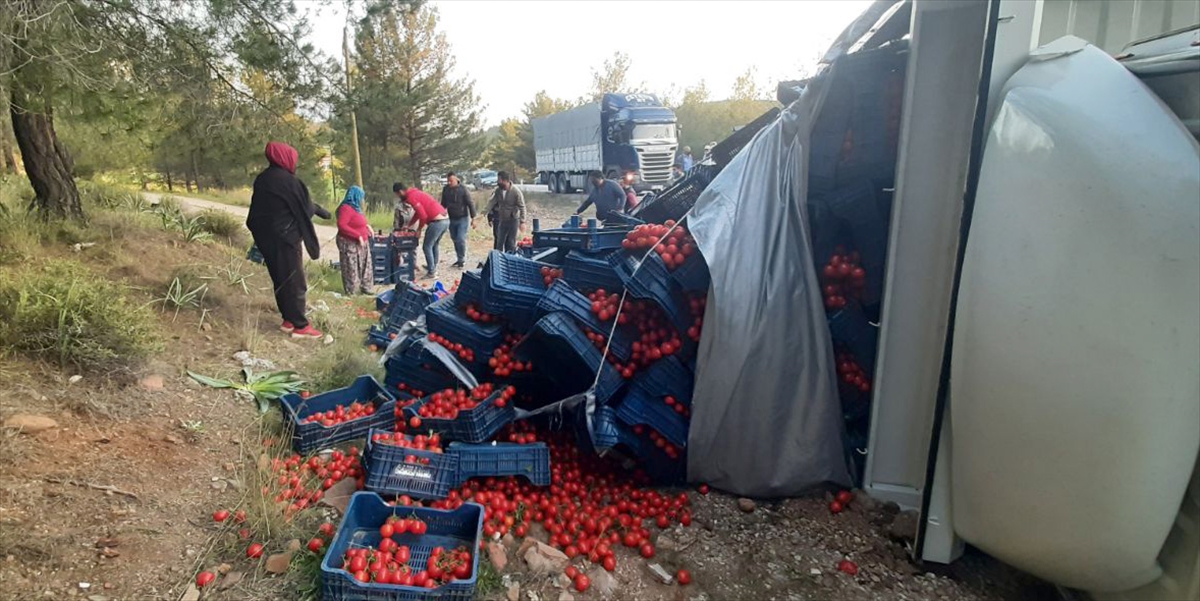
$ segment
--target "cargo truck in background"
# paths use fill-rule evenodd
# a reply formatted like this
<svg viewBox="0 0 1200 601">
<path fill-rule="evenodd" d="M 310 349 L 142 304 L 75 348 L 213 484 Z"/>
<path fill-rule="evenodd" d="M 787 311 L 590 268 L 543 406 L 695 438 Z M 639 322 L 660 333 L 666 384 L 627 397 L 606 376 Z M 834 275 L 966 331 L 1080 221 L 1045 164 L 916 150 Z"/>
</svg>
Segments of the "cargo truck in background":
<svg viewBox="0 0 1200 601">
<path fill-rule="evenodd" d="M 546 184 L 552 194 L 588 190 L 587 173 L 600 170 L 609 179 L 627 179 L 638 192 L 661 190 L 670 183 L 672 166 L 678 145 L 678 135 L 675 114 L 654 95 L 609 93 L 599 101 L 533 120 L 535 160 L 539 183 Z"/>
</svg>

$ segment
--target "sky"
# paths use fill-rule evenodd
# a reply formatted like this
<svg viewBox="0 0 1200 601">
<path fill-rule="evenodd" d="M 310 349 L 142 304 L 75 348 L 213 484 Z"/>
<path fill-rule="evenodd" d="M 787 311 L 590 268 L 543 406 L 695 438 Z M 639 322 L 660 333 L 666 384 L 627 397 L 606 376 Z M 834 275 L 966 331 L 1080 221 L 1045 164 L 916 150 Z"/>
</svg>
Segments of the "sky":
<svg viewBox="0 0 1200 601">
<path fill-rule="evenodd" d="M 475 90 L 485 107 L 483 115 L 486 126 L 496 125 L 505 118 L 519 116 L 523 106 L 541 89 L 558 98 L 576 99 L 589 91 L 593 71 L 619 51 L 629 54 L 631 65 L 629 80 L 647 90 L 679 98 L 683 90 L 704 81 L 714 101 L 728 97 L 735 78 L 754 67 L 756 81 L 772 98 L 776 82 L 810 75 L 820 55 L 847 24 L 869 7 L 870 0 L 736 1 L 700 0 L 589 1 L 431 0 L 440 13 L 440 28 L 446 35 L 456 59 L 456 76 L 475 81 Z M 312 42 L 329 55 L 340 56 L 345 11 L 340 1 L 323 6 L 313 2 Z"/>
</svg>

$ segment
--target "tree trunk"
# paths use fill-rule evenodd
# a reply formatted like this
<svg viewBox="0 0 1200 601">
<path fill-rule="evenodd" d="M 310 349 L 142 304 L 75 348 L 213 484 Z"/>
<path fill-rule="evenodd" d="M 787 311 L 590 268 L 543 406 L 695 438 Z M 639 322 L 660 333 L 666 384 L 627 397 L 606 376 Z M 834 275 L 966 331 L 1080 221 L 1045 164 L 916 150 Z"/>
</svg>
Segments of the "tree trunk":
<svg viewBox="0 0 1200 601">
<path fill-rule="evenodd" d="M 69 154 L 59 141 L 54 128 L 52 110 L 47 100 L 34 98 L 34 94 L 22 94 L 21 74 L 18 72 L 13 88 L 10 112 L 15 137 L 20 151 L 27 176 L 36 194 L 35 204 L 42 219 L 83 219 L 80 195 L 72 175 L 73 163 Z M 36 112 L 35 107 L 39 104 L 45 107 L 42 112 Z"/>
<path fill-rule="evenodd" d="M 195 182 L 196 190 L 198 193 L 203 191 L 199 177 L 198 162 L 194 151 L 191 154 L 191 159 L 192 177 Z"/>
<path fill-rule="evenodd" d="M 5 173 L 16 173 L 17 165 L 11 138 L 6 130 L 0 134 L 0 165 Z"/>
<path fill-rule="evenodd" d="M 190 194 L 192 191 L 192 184 L 191 179 L 189 176 L 185 175 L 185 181 L 186 191 Z"/>
<path fill-rule="evenodd" d="M 171 173 L 169 169 L 165 173 L 166 182 L 168 187 L 168 192 L 173 192 L 173 185 Z"/>
</svg>

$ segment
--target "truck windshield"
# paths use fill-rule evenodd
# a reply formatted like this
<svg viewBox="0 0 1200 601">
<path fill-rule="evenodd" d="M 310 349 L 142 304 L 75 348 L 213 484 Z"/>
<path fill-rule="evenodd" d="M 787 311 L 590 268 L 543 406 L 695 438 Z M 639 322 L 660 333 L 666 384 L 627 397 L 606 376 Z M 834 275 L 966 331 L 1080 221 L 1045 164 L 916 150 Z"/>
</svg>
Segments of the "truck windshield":
<svg viewBox="0 0 1200 601">
<path fill-rule="evenodd" d="M 639 124 L 634 126 L 631 138 L 633 141 L 656 140 L 674 140 L 676 135 L 675 130 L 675 124 L 668 123 L 666 124 Z"/>
</svg>

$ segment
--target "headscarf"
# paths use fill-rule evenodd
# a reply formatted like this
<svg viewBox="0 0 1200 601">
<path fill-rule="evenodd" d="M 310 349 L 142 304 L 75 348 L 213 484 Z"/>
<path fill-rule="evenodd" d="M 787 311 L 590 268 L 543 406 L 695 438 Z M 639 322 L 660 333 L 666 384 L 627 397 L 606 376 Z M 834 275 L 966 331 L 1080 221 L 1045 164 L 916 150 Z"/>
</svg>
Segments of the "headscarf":
<svg viewBox="0 0 1200 601">
<path fill-rule="evenodd" d="M 360 213 L 363 213 L 362 202 L 364 198 L 365 194 L 363 189 L 356 185 L 354 185 L 349 187 L 341 204 L 349 206 Z"/>
<path fill-rule="evenodd" d="M 284 143 L 272 141 L 266 145 L 265 154 L 267 159 L 271 164 L 285 169 L 294 175 L 298 161 L 298 153 L 296 149 Z"/>
</svg>

